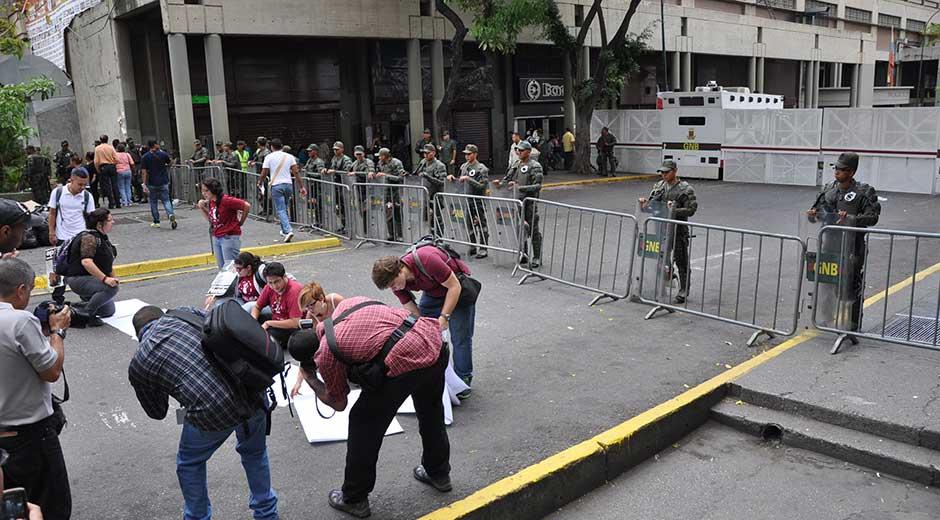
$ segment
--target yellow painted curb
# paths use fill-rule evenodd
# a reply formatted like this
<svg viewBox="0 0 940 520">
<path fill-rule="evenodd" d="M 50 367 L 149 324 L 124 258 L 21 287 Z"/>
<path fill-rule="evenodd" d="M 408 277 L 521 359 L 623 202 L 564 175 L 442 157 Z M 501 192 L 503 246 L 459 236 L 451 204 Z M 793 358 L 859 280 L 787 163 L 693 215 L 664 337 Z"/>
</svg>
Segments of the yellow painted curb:
<svg viewBox="0 0 940 520">
<path fill-rule="evenodd" d="M 641 181 L 656 180 L 660 179 L 660 175 L 627 175 L 629 176 L 605 177 L 594 179 L 586 179 L 548 183 L 543 183 L 542 188 L 547 189 L 562 187 L 611 183 L 631 181 Z"/>
<path fill-rule="evenodd" d="M 120 277 L 134 276 L 159 272 L 214 264 L 216 260 L 212 253 L 202 253 L 200 254 L 145 261 L 128 264 L 118 265 L 114 267 L 115 276 Z M 259 256 L 276 256 L 340 246 L 342 242 L 335 236 L 326 238 L 243 248 L 242 251 L 251 252 Z M 45 275 L 36 277 L 35 284 L 36 289 L 48 288 L 48 282 Z"/>
</svg>

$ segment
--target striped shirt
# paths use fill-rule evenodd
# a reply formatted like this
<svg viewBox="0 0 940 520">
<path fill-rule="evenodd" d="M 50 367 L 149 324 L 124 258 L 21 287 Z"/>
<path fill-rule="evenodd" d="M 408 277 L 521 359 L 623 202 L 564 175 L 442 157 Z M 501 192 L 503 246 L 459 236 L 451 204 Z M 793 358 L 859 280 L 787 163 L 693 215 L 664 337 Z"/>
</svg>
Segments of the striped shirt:
<svg viewBox="0 0 940 520">
<path fill-rule="evenodd" d="M 193 326 L 177 318 L 165 316 L 143 328 L 139 347 L 129 366 L 129 379 L 143 408 L 149 417 L 159 420 L 165 419 L 168 408 L 168 397 L 171 396 L 186 408 L 186 420 L 198 429 L 205 431 L 222 431 L 233 427 L 245 420 L 239 410 L 254 411 L 261 405 L 261 396 L 254 396 L 254 402 L 246 403 L 232 384 L 223 375 L 221 370 L 214 361 L 210 361 L 201 344 L 202 334 Z M 205 317 L 204 311 L 188 308 L 180 308 Z"/>
</svg>

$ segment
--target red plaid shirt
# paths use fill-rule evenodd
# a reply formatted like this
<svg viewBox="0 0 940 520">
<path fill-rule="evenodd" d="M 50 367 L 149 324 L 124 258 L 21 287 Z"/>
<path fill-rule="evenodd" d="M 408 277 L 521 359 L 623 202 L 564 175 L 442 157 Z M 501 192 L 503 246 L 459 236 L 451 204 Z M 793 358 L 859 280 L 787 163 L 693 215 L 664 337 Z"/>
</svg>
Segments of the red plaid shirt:
<svg viewBox="0 0 940 520">
<path fill-rule="evenodd" d="M 381 305 L 370 305 L 356 311 L 335 326 L 334 331 L 338 348 L 346 358 L 354 362 L 365 362 L 378 355 L 387 339 L 403 322 L 409 314 L 407 310 Z M 405 373 L 433 365 L 439 357 L 442 345 L 441 332 L 438 320 L 431 318 L 420 318 L 414 326 L 390 351 L 385 360 L 389 377 L 395 377 Z M 348 395 L 347 367 L 333 356 L 324 333 L 324 323 L 319 323 L 317 329 L 320 345 L 315 360 L 330 397 L 334 399 Z M 343 300 L 334 311 L 332 318 L 336 318 L 346 310 L 362 302 L 372 300 L 365 297 L 356 297 Z"/>
</svg>

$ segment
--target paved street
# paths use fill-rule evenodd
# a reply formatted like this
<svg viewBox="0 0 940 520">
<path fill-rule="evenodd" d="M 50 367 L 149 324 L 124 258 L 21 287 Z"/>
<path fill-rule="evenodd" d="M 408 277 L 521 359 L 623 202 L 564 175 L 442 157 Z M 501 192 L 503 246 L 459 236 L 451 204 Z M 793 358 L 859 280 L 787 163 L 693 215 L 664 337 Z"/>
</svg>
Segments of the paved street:
<svg viewBox="0 0 940 520">
<path fill-rule="evenodd" d="M 450 428 L 454 492 L 443 496 L 412 480 L 411 469 L 419 460 L 420 442 L 414 417 L 398 416 L 406 433 L 386 438 L 380 459 L 376 489 L 371 496 L 374 518 L 411 518 L 440 507 L 625 420 L 751 357 L 760 350 L 743 347 L 749 330 L 681 314 L 643 321 L 648 307 L 623 301 L 588 308 L 590 293 L 551 282 L 532 282 L 519 287 L 507 268 L 495 267 L 487 261 L 474 261 L 470 263 L 484 287 L 476 316 L 474 395 L 455 412 L 455 423 Z M 75 518 L 179 518 L 181 506 L 174 465 L 179 429 L 172 418 L 155 422 L 144 415 L 127 381 L 127 365 L 136 345 L 128 335 L 109 327 L 72 331 L 67 342 L 67 368 L 73 398 L 65 407 L 70 422 L 62 437 L 75 505 Z M 283 518 L 341 518 L 326 506 L 327 491 L 341 485 L 345 443 L 310 446 L 297 420 L 278 408 L 268 442 L 274 482 Z M 795 234 L 798 212 L 812 201 L 814 189 L 698 182 L 699 221 Z M 356 250 L 310 253 L 284 260 L 288 268 L 300 281 L 319 280 L 327 291 L 375 297 L 393 303 L 390 293 L 379 293 L 368 279 L 372 261 L 380 255 L 401 253 L 402 248 L 368 245 Z M 247 517 L 247 487 L 231 440 L 209 463 L 210 490 L 217 519 Z M 210 272 L 176 274 L 122 286 L 117 300 L 135 298 L 166 307 L 199 304 L 211 278 Z M 199 252 L 204 238 L 184 225 L 178 234 L 129 223 L 141 232 L 124 234 L 125 247 L 140 259 Z M 546 199 L 631 212 L 636 196 L 649 190 L 647 183 L 630 182 L 546 191 Z M 925 197 L 887 195 L 884 227 L 905 227 L 910 212 L 938 222 L 940 215 Z M 249 239 L 262 242 L 277 231 L 272 224 L 252 223 L 245 232 Z M 159 237 L 160 244 L 134 247 L 128 244 L 147 243 L 150 237 Z M 197 214 L 191 211 L 181 223 L 196 221 Z"/>
</svg>

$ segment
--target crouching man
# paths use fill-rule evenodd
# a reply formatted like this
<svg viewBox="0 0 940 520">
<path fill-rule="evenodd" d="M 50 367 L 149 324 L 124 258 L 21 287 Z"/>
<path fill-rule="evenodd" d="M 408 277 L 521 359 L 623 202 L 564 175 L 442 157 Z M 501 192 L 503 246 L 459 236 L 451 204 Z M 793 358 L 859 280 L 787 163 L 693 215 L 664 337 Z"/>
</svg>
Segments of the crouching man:
<svg viewBox="0 0 940 520">
<path fill-rule="evenodd" d="M 449 360 L 448 349 L 442 348 L 441 329 L 436 319 L 415 317 L 403 309 L 395 309 L 363 297 L 352 297 L 339 303 L 330 317 L 318 324 L 316 331 L 302 331 L 290 339 L 290 353 L 304 366 L 304 377 L 321 401 L 340 412 L 347 407 L 348 381 L 359 383 L 363 388 L 350 413 L 344 484 L 341 489 L 329 492 L 329 506 L 360 518 L 371 516 L 368 494 L 374 489 L 378 455 L 386 430 L 402 404 L 409 395 L 413 396 L 423 448 L 421 464 L 413 469 L 414 478 L 442 492 L 451 491 L 448 436 L 445 429 L 443 404 L 444 372 Z M 322 382 L 315 376 L 318 368 Z"/>
</svg>

